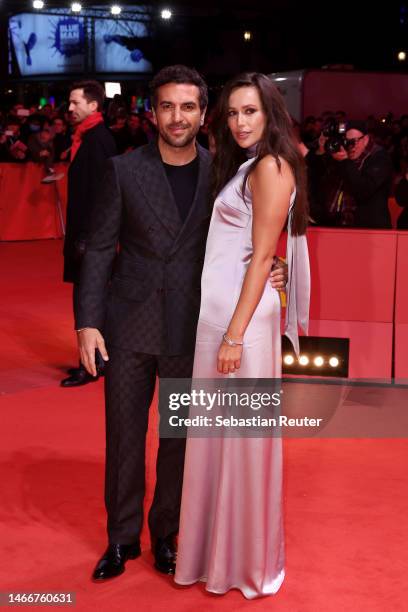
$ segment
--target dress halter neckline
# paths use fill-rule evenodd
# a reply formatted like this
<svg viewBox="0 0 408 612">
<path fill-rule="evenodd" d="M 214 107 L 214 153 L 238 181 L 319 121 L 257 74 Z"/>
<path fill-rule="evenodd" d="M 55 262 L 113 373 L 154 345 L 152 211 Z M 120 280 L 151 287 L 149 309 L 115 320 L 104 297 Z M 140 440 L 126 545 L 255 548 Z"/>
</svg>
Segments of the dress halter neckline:
<svg viewBox="0 0 408 612">
<path fill-rule="evenodd" d="M 245 150 L 246 155 L 248 159 L 252 159 L 252 158 L 256 157 L 257 153 L 258 145 L 260 143 L 255 143 L 255 144 Z"/>
</svg>

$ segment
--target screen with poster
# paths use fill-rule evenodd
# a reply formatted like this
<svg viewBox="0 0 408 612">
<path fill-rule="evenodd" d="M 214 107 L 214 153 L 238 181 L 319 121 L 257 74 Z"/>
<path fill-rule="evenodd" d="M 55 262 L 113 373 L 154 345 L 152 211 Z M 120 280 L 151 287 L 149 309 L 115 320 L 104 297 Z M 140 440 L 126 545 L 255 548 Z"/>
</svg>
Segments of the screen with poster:
<svg viewBox="0 0 408 612">
<path fill-rule="evenodd" d="M 49 74 L 79 73 L 84 72 L 86 64 L 85 57 L 85 25 L 84 18 L 70 15 L 60 15 L 28 13 L 23 13 L 11 17 L 9 21 L 9 29 L 11 46 L 21 75 L 25 76 Z"/>
<path fill-rule="evenodd" d="M 97 72 L 123 73 L 127 72 L 136 73 L 150 73 L 153 69 L 151 61 L 152 42 L 149 36 L 146 23 L 141 21 L 128 21 L 104 19 L 95 19 L 94 27 L 95 37 L 95 68 Z"/>
</svg>

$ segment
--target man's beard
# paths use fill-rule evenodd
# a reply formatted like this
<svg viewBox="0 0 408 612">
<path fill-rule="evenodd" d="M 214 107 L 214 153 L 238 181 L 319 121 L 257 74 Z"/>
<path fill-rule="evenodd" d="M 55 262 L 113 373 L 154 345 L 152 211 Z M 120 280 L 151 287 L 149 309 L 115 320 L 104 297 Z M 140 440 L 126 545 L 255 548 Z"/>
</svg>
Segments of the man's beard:
<svg viewBox="0 0 408 612">
<path fill-rule="evenodd" d="M 79 116 L 75 117 L 74 116 L 73 114 L 70 114 L 69 119 L 69 123 L 74 126 L 76 126 L 80 124 L 83 120 L 78 117 Z"/>
<path fill-rule="evenodd" d="M 187 131 L 185 135 L 180 141 L 173 137 L 163 130 L 159 131 L 161 138 L 169 145 L 176 148 L 182 148 L 186 147 L 192 143 L 196 137 L 199 130 L 199 125 L 196 129 L 192 128 Z"/>
</svg>

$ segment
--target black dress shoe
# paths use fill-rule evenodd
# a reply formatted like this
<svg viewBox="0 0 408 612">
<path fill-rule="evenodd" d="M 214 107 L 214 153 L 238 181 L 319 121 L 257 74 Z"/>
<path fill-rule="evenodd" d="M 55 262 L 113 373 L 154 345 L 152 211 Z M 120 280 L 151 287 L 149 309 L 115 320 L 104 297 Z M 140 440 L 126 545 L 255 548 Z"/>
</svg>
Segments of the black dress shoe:
<svg viewBox="0 0 408 612">
<path fill-rule="evenodd" d="M 94 581 L 101 581 L 113 578 L 122 574 L 125 570 L 125 564 L 128 559 L 135 559 L 141 555 L 140 541 L 130 545 L 110 544 L 102 557 L 97 564 L 92 576 Z"/>
<path fill-rule="evenodd" d="M 174 535 L 172 535 L 165 538 L 158 538 L 152 542 L 152 549 L 155 559 L 155 563 L 154 565 L 155 569 L 164 574 L 172 575 L 175 573 L 177 553 L 176 539 Z"/>
<path fill-rule="evenodd" d="M 91 375 L 83 368 L 76 368 L 73 374 L 67 378 L 63 379 L 60 384 L 63 387 L 75 387 L 84 385 L 93 382 L 97 381 L 99 377 L 99 374 L 95 377 Z"/>
<path fill-rule="evenodd" d="M 67 373 L 71 376 L 76 375 L 77 372 L 83 368 L 76 367 L 72 367 L 67 370 Z M 104 366 L 97 366 L 97 372 L 99 377 L 103 376 L 105 375 Z"/>
</svg>

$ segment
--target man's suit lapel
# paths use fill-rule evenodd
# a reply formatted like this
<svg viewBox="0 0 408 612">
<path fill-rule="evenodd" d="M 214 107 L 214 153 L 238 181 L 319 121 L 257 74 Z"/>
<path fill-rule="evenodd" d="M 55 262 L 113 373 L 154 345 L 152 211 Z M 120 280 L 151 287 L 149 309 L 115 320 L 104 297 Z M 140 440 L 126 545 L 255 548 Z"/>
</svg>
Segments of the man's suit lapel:
<svg viewBox="0 0 408 612">
<path fill-rule="evenodd" d="M 174 239 L 178 236 L 182 227 L 182 223 L 169 181 L 168 181 L 156 142 L 154 141 L 147 146 L 141 162 L 135 169 L 136 179 L 147 201 L 164 227 Z"/>
<path fill-rule="evenodd" d="M 173 246 L 172 253 L 184 242 L 188 235 L 192 233 L 197 226 L 201 224 L 204 219 L 209 217 L 211 213 L 211 203 L 209 190 L 210 172 L 210 162 L 205 150 L 197 144 L 199 159 L 199 171 L 197 185 L 193 201 L 189 213 Z"/>
</svg>

